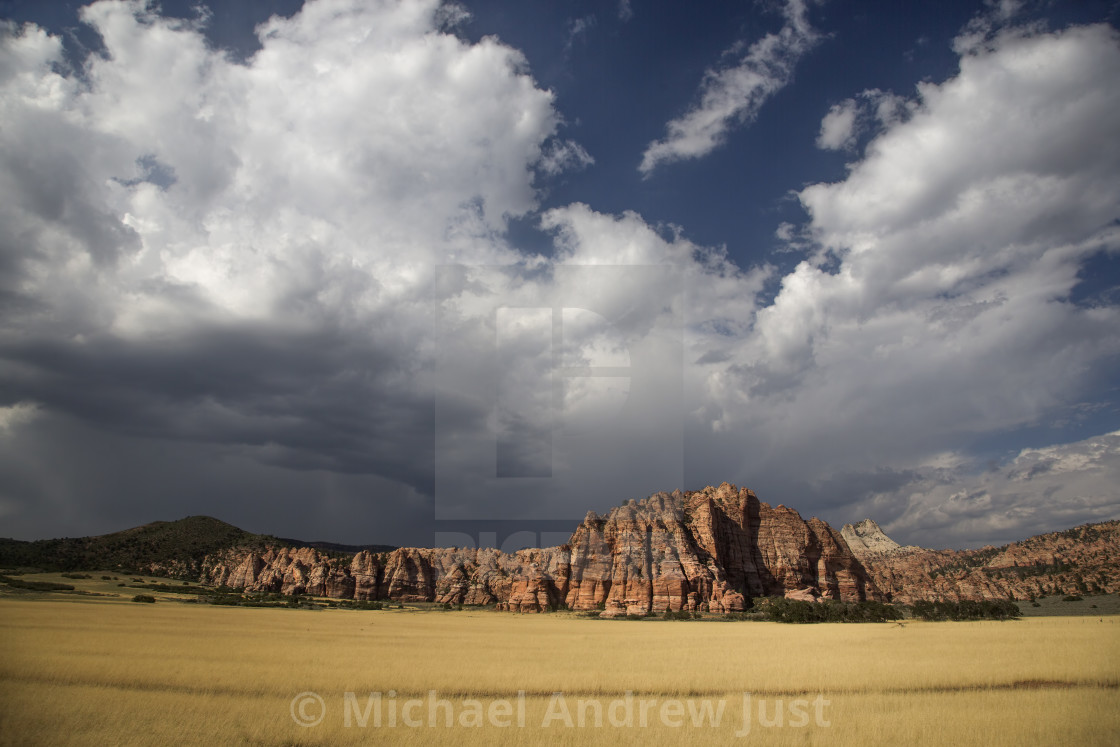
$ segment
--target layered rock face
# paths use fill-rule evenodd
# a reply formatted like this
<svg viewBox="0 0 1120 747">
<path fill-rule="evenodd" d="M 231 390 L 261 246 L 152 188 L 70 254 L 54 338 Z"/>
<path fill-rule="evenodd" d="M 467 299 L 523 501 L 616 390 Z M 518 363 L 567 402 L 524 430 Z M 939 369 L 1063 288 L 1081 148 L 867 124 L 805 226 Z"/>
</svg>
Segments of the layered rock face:
<svg viewBox="0 0 1120 747">
<path fill-rule="evenodd" d="M 1005 599 L 1026 600 L 1045 595 L 1120 591 L 1120 522 L 1115 521 L 1077 527 L 1064 531 L 1041 535 L 998 548 L 988 547 L 976 550 L 930 550 L 912 546 L 900 547 L 888 538 L 874 522 L 867 520 L 856 525 L 845 525 L 843 532 L 853 552 L 867 570 L 875 586 L 891 601 L 910 603 L 920 600 L 952 601 Z"/>
<path fill-rule="evenodd" d="M 263 553 L 228 551 L 205 559 L 200 581 L 254 591 L 295 592 L 345 599 L 493 604 L 513 611 L 532 612 L 564 606 L 579 610 L 602 609 L 605 616 L 642 615 L 670 610 L 742 611 L 751 597 L 798 594 L 849 601 L 882 598 L 842 535 L 815 517 L 805 522 L 794 509 L 762 503 L 752 491 L 725 484 L 693 492 L 659 493 L 640 501 L 631 501 L 602 517 L 590 512 L 564 546 L 504 554 L 494 549 L 404 548 L 381 554 L 362 552 L 352 556 L 327 555 L 311 548 L 273 548 Z"/>
<path fill-rule="evenodd" d="M 643 615 L 682 610 L 741 611 L 753 596 L 784 596 L 803 600 L 885 601 L 1023 599 L 1050 594 L 1120 591 L 1120 522 L 1107 522 L 1040 536 L 999 548 L 961 551 L 900 547 L 871 519 L 836 530 L 814 517 L 806 521 L 794 509 L 764 503 L 751 491 L 726 484 L 693 492 L 661 493 L 614 508 L 605 516 L 589 513 L 564 546 L 505 553 L 492 549 L 454 548 L 401 548 L 385 553 L 325 553 L 313 548 L 271 548 L 266 551 L 228 550 L 205 557 L 199 581 L 253 591 L 297 593 L 343 599 L 490 605 L 514 611 L 535 612 L 550 609 L 603 610 L 603 616 Z"/>
</svg>

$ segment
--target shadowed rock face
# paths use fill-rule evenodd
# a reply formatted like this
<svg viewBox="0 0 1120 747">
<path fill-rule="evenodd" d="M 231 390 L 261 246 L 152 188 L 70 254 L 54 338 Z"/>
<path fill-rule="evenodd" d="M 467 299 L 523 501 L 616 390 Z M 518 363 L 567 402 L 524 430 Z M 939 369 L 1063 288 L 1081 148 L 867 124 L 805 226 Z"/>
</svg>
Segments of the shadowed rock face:
<svg viewBox="0 0 1120 747">
<path fill-rule="evenodd" d="M 493 549 L 401 548 L 388 553 L 326 554 L 312 548 L 272 548 L 263 553 L 229 550 L 205 558 L 200 581 L 253 591 L 296 592 L 342 599 L 445 602 L 496 606 L 526 613 L 564 606 L 579 610 L 603 609 L 604 616 L 639 615 L 681 610 L 742 611 L 752 596 L 772 596 L 811 589 L 822 597 L 847 601 L 881 598 L 879 593 L 841 535 L 819 519 L 804 520 L 793 509 L 761 503 L 753 492 L 726 484 L 693 492 L 659 493 L 640 501 L 631 501 L 602 517 L 590 512 L 564 546 L 505 554 Z"/>
</svg>

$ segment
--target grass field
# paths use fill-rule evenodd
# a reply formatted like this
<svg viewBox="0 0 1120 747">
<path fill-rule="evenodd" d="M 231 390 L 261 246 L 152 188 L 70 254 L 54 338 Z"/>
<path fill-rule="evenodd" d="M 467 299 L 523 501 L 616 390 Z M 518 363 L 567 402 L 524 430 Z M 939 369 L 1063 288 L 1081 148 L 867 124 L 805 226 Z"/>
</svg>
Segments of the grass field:
<svg viewBox="0 0 1120 747">
<path fill-rule="evenodd" d="M 1021 601 L 1017 604 L 1025 616 L 1050 616 L 1095 615 L 1099 616 L 1108 615 L 1120 615 L 1120 595 L 1114 594 L 1093 595 L 1085 594 L 1081 600 L 1066 601 L 1064 595 L 1054 595 L 1041 598 L 1037 600 L 1037 608 L 1031 602 Z"/>
<path fill-rule="evenodd" d="M 1117 744 L 1120 737 L 1120 617 L 1042 617 L 1010 622 L 786 625 L 750 622 L 602 621 L 567 614 L 529 615 L 489 612 L 302 610 L 218 607 L 164 600 L 138 605 L 119 598 L 51 594 L 7 595 L 0 599 L 0 740 L 4 744 L 356 744 L 374 741 L 403 744 L 515 744 L 528 743 L 695 744 Z"/>
</svg>

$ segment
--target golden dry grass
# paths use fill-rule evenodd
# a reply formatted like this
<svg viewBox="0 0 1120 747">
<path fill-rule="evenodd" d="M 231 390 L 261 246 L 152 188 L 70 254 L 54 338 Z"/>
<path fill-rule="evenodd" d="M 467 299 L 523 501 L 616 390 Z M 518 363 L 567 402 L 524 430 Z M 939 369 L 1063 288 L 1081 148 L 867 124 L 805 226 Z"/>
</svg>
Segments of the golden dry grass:
<svg viewBox="0 0 1120 747">
<path fill-rule="evenodd" d="M 0 741 L 12 744 L 339 744 L 384 741 L 395 743 L 645 743 L 888 744 L 1115 744 L 1120 736 L 1120 618 L 1045 618 L 1009 622 L 794 626 L 760 623 L 598 621 L 566 615 L 519 616 L 505 613 L 256 609 L 57 598 L 32 601 L 0 599 Z M 433 728 L 428 726 L 429 690 L 450 703 L 456 721 L 472 708 L 463 699 L 477 699 L 483 709 L 524 691 L 525 727 L 444 728 L 442 709 Z M 650 702 L 647 727 L 610 725 L 608 708 L 627 693 Z M 603 708 L 602 726 L 566 727 L 559 717 L 541 729 L 557 691 L 576 720 L 580 699 L 588 709 Z M 299 727 L 289 711 L 293 697 L 308 690 L 323 697 L 325 718 L 315 727 Z M 345 723 L 347 691 L 363 709 L 370 692 L 382 692 L 383 725 Z M 720 725 L 690 726 L 687 703 L 725 705 Z M 686 708 L 682 727 L 663 724 L 658 710 L 670 698 Z M 751 692 L 751 732 L 739 740 L 744 692 Z M 785 725 L 766 729 L 758 723 L 759 701 L 770 718 L 781 707 Z M 402 706 L 416 699 L 412 712 L 424 726 L 403 726 Z M 819 724 L 810 704 L 818 695 L 828 701 Z M 808 725 L 798 726 L 797 700 L 808 701 Z M 397 714 L 398 727 L 388 728 L 389 710 Z"/>
</svg>

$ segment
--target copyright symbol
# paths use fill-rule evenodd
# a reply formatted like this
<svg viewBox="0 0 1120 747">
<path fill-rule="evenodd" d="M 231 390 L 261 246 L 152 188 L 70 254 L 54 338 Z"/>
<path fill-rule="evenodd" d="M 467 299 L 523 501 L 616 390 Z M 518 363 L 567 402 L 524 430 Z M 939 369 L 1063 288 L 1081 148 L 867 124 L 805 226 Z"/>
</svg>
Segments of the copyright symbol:
<svg viewBox="0 0 1120 747">
<path fill-rule="evenodd" d="M 290 703 L 290 713 L 294 722 L 303 727 L 312 727 L 317 725 L 323 720 L 325 713 L 325 704 L 321 696 L 311 691 L 305 691 L 295 696 Z"/>
</svg>

